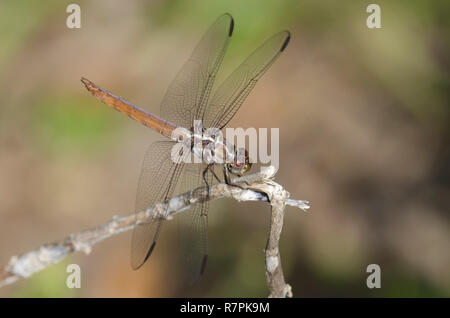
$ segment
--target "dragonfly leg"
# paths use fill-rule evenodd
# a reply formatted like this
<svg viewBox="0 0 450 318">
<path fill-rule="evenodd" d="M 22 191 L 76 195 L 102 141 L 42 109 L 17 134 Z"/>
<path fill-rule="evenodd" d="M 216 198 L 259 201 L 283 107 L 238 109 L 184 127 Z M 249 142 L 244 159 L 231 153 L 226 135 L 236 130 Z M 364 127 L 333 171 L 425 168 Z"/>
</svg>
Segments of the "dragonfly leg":
<svg viewBox="0 0 450 318">
<path fill-rule="evenodd" d="M 210 185 L 207 180 L 207 176 L 206 176 L 209 169 L 210 171 L 210 165 L 208 165 L 205 169 L 204 171 L 203 169 L 202 176 L 204 181 L 206 185 L 207 191 L 207 197 L 205 198 L 209 198 L 210 194 Z"/>
<path fill-rule="evenodd" d="M 224 180 L 227 185 L 231 185 L 231 180 L 229 174 L 229 172 L 226 166 L 226 165 L 223 166 Z"/>
<path fill-rule="evenodd" d="M 232 186 L 239 188 L 243 190 L 245 190 L 246 189 L 237 184 L 231 182 L 231 180 L 228 169 L 227 168 L 225 164 L 224 166 L 224 179 L 226 184 Z M 245 181 L 245 183 L 249 185 L 248 182 Z"/>
<path fill-rule="evenodd" d="M 208 168 L 217 181 L 220 183 L 222 182 L 218 177 L 214 171 L 214 168 L 212 164 L 207 166 L 209 167 Z"/>
</svg>

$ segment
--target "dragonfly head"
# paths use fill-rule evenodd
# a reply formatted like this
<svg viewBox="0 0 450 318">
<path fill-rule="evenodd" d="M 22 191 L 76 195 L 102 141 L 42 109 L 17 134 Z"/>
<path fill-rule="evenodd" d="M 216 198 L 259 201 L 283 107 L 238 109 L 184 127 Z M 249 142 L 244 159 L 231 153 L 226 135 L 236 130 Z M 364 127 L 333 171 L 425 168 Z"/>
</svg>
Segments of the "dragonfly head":
<svg viewBox="0 0 450 318">
<path fill-rule="evenodd" d="M 229 172 L 235 175 L 240 176 L 244 175 L 247 171 L 251 169 L 251 167 L 252 163 L 249 161 L 249 157 L 248 152 L 245 148 L 240 148 L 237 152 L 232 163 L 227 163 L 227 168 Z M 239 154 L 244 154 L 242 155 Z"/>
</svg>

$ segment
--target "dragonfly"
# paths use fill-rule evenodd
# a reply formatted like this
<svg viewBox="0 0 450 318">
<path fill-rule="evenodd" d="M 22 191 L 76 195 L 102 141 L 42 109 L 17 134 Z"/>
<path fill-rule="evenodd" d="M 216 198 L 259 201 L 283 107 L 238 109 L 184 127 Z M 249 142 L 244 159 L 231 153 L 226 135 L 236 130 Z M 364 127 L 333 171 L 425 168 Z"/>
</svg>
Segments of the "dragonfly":
<svg viewBox="0 0 450 318">
<path fill-rule="evenodd" d="M 205 160 L 203 154 L 195 151 L 201 162 L 191 163 L 181 159 L 175 161 L 171 156 L 172 148 L 181 140 L 173 133 L 180 127 L 185 129 L 184 139 L 193 144 L 193 133 L 194 122 L 200 120 L 203 127 L 201 133 L 207 128 L 223 129 L 234 116 L 254 87 L 256 83 L 286 48 L 290 40 L 290 31 L 282 31 L 271 37 L 259 47 L 241 64 L 213 91 L 213 85 L 234 30 L 234 21 L 231 15 L 227 13 L 220 16 L 205 33 L 189 58 L 170 85 L 161 103 L 161 117 L 154 115 L 99 86 L 85 78 L 80 79 L 87 89 L 99 100 L 136 121 L 168 138 L 164 141 L 159 141 L 152 143 L 145 154 L 138 186 L 135 209 L 136 213 L 145 210 L 159 202 L 167 201 L 180 188 L 180 184 L 189 189 L 209 188 L 213 183 L 222 181 L 214 171 L 214 167 L 221 169 L 225 183 L 233 185 L 230 181 L 230 175 L 241 176 L 250 170 L 251 164 L 247 150 L 241 157 L 234 153 L 234 161 Z M 179 221 L 179 240 L 181 244 L 185 268 L 191 282 L 195 282 L 204 273 L 208 258 L 207 235 L 209 200 L 203 201 L 176 216 Z M 165 218 L 160 218 L 147 223 L 137 223 L 132 233 L 131 266 L 135 270 L 141 267 L 150 257 L 158 240 Z M 212 141 L 200 135 L 202 146 Z M 189 151 L 194 153 L 192 144 Z M 230 152 L 238 152 L 235 147 Z"/>
</svg>

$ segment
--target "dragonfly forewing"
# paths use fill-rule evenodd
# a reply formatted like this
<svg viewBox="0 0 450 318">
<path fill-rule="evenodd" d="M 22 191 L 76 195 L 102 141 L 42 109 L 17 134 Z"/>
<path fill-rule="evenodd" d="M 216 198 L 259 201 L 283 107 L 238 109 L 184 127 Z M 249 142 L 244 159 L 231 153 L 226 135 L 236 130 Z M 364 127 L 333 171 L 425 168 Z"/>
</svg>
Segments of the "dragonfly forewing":
<svg viewBox="0 0 450 318">
<path fill-rule="evenodd" d="M 218 70 L 222 61 L 232 34 L 234 26 L 233 18 L 228 14 L 224 14 L 218 18 L 214 24 L 209 28 L 196 47 L 188 60 L 179 72 L 169 87 L 165 95 L 161 105 L 161 114 L 163 118 L 179 126 L 190 129 L 193 125 L 194 120 L 203 119 L 205 111 L 207 107 L 209 97 Z"/>
<path fill-rule="evenodd" d="M 258 81 L 284 50 L 289 42 L 290 38 L 290 34 L 287 30 L 274 35 L 270 38 L 253 52 L 248 58 L 233 71 L 217 89 L 214 93 L 204 116 L 203 123 L 205 127 L 213 127 L 222 129 L 232 119 L 254 87 Z"/>
</svg>

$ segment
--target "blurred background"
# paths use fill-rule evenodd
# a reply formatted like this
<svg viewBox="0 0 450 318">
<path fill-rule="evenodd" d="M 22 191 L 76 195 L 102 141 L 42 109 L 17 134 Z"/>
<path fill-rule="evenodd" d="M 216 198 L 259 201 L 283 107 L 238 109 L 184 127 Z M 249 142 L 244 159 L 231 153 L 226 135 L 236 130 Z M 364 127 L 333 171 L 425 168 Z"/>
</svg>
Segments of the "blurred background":
<svg viewBox="0 0 450 318">
<path fill-rule="evenodd" d="M 126 1 L 77 1 L 81 8 L 81 29 L 66 28 L 68 1 L 19 1 L 0 1 L 0 264 L 5 264 L 10 257 L 73 233 L 104 223 L 116 215 L 132 214 L 141 163 L 148 145 L 162 137 L 100 103 L 87 92 L 78 79 L 83 76 L 157 115 L 164 92 L 207 28 L 225 11 L 235 18 L 235 30 L 218 81 L 231 72 L 256 46 L 278 31 L 289 28 L 292 34 L 290 45 L 255 88 L 229 127 L 280 127 L 280 168 L 276 180 L 287 188 L 293 198 L 310 200 L 312 207 L 309 214 L 287 207 L 280 249 L 284 271 L 295 297 L 327 296 L 408 297 L 450 296 L 449 214 L 450 210 L 450 107 L 450 2 L 446 1 L 256 1 Z M 203 279 L 190 290 L 180 286 L 175 224 L 168 223 L 151 260 L 137 272 L 130 268 L 130 231 L 96 245 L 90 255 L 76 254 L 30 278 L 0 289 L 0 297 L 161 297 L 182 296 L 219 297 L 267 297 L 263 255 L 269 227 L 269 206 L 262 203 L 241 203 L 223 199 L 212 204 L 209 216 L 209 264 Z M 82 270 L 82 289 L 66 288 L 66 265 L 77 262 Z M 366 7 L 371 3 L 380 4 L 382 29 L 368 29 Z M 381 265 L 381 289 L 366 288 L 367 266 L 372 263 Z"/>
</svg>

